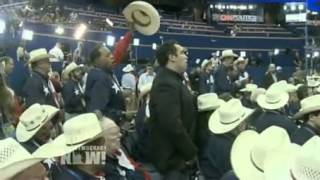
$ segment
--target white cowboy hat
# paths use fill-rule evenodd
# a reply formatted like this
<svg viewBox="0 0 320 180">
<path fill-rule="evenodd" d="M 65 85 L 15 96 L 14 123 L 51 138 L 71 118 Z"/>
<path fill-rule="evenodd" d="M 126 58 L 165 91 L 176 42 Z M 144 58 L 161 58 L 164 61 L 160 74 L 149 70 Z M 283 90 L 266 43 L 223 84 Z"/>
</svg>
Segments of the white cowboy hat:
<svg viewBox="0 0 320 180">
<path fill-rule="evenodd" d="M 133 71 L 134 71 L 134 69 L 132 65 L 131 64 L 127 64 L 122 70 L 122 71 L 127 73 Z"/>
<path fill-rule="evenodd" d="M 29 63 L 33 63 L 38 61 L 41 60 L 49 58 L 54 58 L 54 56 L 50 54 L 48 54 L 47 50 L 44 48 L 39 48 L 41 49 L 36 49 L 30 52 L 30 56 Z"/>
<path fill-rule="evenodd" d="M 300 102 L 301 106 L 300 110 L 293 116 L 294 119 L 298 119 L 304 116 L 305 115 L 315 111 L 320 111 L 320 94 L 311 96 L 305 98 Z"/>
<path fill-rule="evenodd" d="M 275 109 L 279 109 L 286 105 L 289 99 L 289 96 L 287 92 L 282 90 L 273 88 L 269 88 L 266 92 L 265 94 L 262 94 L 257 97 L 257 101 L 258 105 L 264 109 L 275 110 Z"/>
<path fill-rule="evenodd" d="M 295 179 L 300 180 L 316 180 L 320 179 L 320 160 L 318 154 L 320 147 L 320 140 L 319 136 L 314 136 L 305 143 L 302 147 L 297 145 L 293 146 L 289 149 L 283 149 L 281 152 L 275 151 L 273 156 L 269 158 L 266 162 L 265 169 L 265 180 L 291 180 Z"/>
<path fill-rule="evenodd" d="M 288 93 L 296 92 L 297 90 L 297 86 L 296 86 L 292 84 L 287 83 L 287 81 L 286 80 L 283 80 L 276 82 L 272 84 L 269 88 L 269 89 L 273 89 L 282 90 Z"/>
<path fill-rule="evenodd" d="M 16 129 L 16 136 L 18 141 L 21 142 L 25 142 L 31 139 L 41 128 L 44 125 L 56 115 L 59 111 L 56 107 L 48 105 L 41 105 L 37 103 L 31 106 L 23 112 L 19 118 L 19 122 Z"/>
<path fill-rule="evenodd" d="M 160 26 L 160 16 L 157 10 L 150 4 L 146 2 L 142 1 L 135 1 L 131 3 L 123 10 L 123 13 L 128 22 L 133 22 L 134 24 L 134 28 L 141 33 L 145 35 L 152 35 L 154 34 L 159 30 Z"/>
<path fill-rule="evenodd" d="M 32 166 L 39 162 L 45 158 L 37 158 L 33 156 L 26 150 L 15 140 L 12 138 L 7 138 L 3 140 L 0 140 L 0 167 L 1 179 L 10 179 L 15 176 L 15 175 Z"/>
<path fill-rule="evenodd" d="M 265 94 L 266 90 L 267 89 L 262 88 L 258 88 L 254 90 L 253 90 L 251 94 L 250 99 L 252 102 L 256 102 L 257 101 L 257 97 L 262 94 Z"/>
<path fill-rule="evenodd" d="M 213 62 L 207 59 L 204 59 L 202 63 L 201 64 L 201 68 L 205 68 L 206 67 L 208 63 L 212 63 Z"/>
<path fill-rule="evenodd" d="M 268 155 L 279 148 L 288 146 L 290 143 L 290 138 L 286 131 L 282 128 L 274 126 L 272 126 L 265 130 L 259 135 L 256 131 L 251 130 L 247 130 L 243 132 L 237 137 L 232 146 L 231 153 L 231 164 L 234 171 L 238 178 L 242 180 L 264 180 L 264 165 Z"/>
<path fill-rule="evenodd" d="M 248 116 L 254 112 L 254 110 L 244 107 L 241 103 L 239 99 L 232 99 L 227 102 L 221 105 L 211 116 L 209 120 L 209 130 L 216 134 L 221 134 L 226 133 L 234 129 L 244 121 Z"/>
<path fill-rule="evenodd" d="M 65 122 L 63 126 L 63 134 L 62 134 L 52 141 L 38 148 L 38 150 L 34 153 L 37 157 L 41 157 L 47 155 L 54 157 L 62 156 L 71 152 L 102 135 L 102 129 L 99 120 L 96 115 L 97 114 L 91 113 L 86 113 L 74 117 Z"/>
<path fill-rule="evenodd" d="M 235 58 L 239 56 L 232 51 L 234 50 L 228 49 L 223 51 L 222 52 L 222 59 L 226 57 L 234 57 Z"/>
<path fill-rule="evenodd" d="M 252 92 L 259 87 L 255 84 L 246 84 L 245 88 L 241 89 L 240 92 Z"/>
<path fill-rule="evenodd" d="M 216 93 L 207 93 L 205 94 L 199 95 L 197 99 L 198 110 L 199 112 L 208 111 L 214 110 L 221 106 L 221 105 L 226 102 L 221 99 L 219 99 Z"/>
<path fill-rule="evenodd" d="M 82 68 L 80 66 L 73 62 L 71 63 L 66 67 L 64 71 L 65 75 L 68 75 L 73 71 L 79 68 Z"/>
</svg>

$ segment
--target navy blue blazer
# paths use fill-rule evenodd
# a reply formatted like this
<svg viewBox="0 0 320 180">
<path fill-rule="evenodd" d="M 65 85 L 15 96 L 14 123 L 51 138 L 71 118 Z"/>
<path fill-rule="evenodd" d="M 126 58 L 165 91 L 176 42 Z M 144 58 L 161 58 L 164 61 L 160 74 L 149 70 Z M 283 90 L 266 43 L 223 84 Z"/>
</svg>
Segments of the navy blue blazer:
<svg viewBox="0 0 320 180">
<path fill-rule="evenodd" d="M 92 112 L 96 110 L 100 110 L 104 115 L 112 119 L 116 122 L 119 122 L 123 117 L 123 111 L 125 111 L 125 102 L 123 97 L 121 88 L 118 82 L 112 72 L 107 72 L 99 68 L 94 68 L 89 72 L 86 84 L 85 97 L 87 109 L 88 112 Z"/>
<path fill-rule="evenodd" d="M 64 102 L 64 107 L 66 112 L 69 113 L 84 113 L 85 111 L 85 107 L 82 101 L 84 101 L 84 92 L 79 88 L 80 83 L 72 80 L 68 80 L 64 85 L 62 90 L 62 94 Z"/>
<path fill-rule="evenodd" d="M 269 127 L 274 125 L 277 126 L 284 128 L 288 133 L 290 136 L 297 128 L 297 127 L 293 120 L 289 119 L 286 115 L 279 113 L 281 112 L 273 111 L 265 111 L 253 122 L 253 126 L 257 129 L 255 130 L 260 133 Z"/>
<path fill-rule="evenodd" d="M 57 106 L 57 105 L 54 100 L 53 93 L 49 87 L 48 84 L 49 81 L 48 76 L 45 76 L 39 73 L 40 72 L 33 71 L 30 76 L 27 80 L 23 88 L 23 96 L 25 100 L 27 107 L 28 107 L 35 103 Z"/>
<path fill-rule="evenodd" d="M 214 78 L 212 74 L 210 72 L 210 74 L 203 72 L 200 74 L 199 85 L 199 94 L 203 94 L 207 93 L 214 92 Z"/>
<path fill-rule="evenodd" d="M 232 169 L 231 164 L 230 158 L 231 148 L 233 143 L 235 139 L 235 137 L 229 134 L 222 134 L 220 135 L 211 133 L 208 142 L 207 146 L 206 146 L 203 154 L 199 156 L 199 162 L 201 171 L 204 175 L 205 179 L 216 180 L 220 179 L 223 175 Z"/>
<path fill-rule="evenodd" d="M 218 94 L 227 93 L 231 93 L 231 94 L 235 93 L 238 89 L 237 85 L 231 81 L 230 77 L 228 75 L 227 67 L 221 65 L 217 70 L 214 76 L 215 88 L 216 93 Z"/>
<path fill-rule="evenodd" d="M 291 138 L 292 142 L 298 144 L 298 145 L 302 145 L 314 136 L 319 135 L 317 132 L 317 130 L 313 127 L 306 123 L 303 123 L 297 130 L 292 133 Z"/>
</svg>

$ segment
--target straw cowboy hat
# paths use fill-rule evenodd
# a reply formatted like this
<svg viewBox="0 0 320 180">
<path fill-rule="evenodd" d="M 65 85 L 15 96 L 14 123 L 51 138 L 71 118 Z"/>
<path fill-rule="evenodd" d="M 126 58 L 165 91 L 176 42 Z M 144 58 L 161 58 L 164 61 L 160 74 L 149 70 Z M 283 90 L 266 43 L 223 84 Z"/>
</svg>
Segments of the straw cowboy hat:
<svg viewBox="0 0 320 180">
<path fill-rule="evenodd" d="M 70 153 L 91 141 L 102 135 L 102 129 L 99 120 L 96 115 L 97 114 L 91 113 L 86 113 L 74 117 L 65 122 L 63 126 L 63 131 L 64 133 L 59 136 L 51 142 L 44 145 L 39 148 L 34 154 L 39 157 L 45 156 L 46 154 L 50 153 L 49 155 L 53 157 L 63 156 L 64 155 Z"/>
<path fill-rule="evenodd" d="M 132 65 L 131 64 L 127 64 L 122 70 L 122 71 L 127 73 L 133 71 L 134 71 L 134 69 Z"/>
<path fill-rule="evenodd" d="M 272 89 L 276 89 L 286 91 L 288 93 L 296 92 L 298 88 L 299 87 L 292 84 L 287 83 L 287 81 L 286 80 L 282 80 L 277 82 L 276 82 L 272 84 L 269 88 Z"/>
<path fill-rule="evenodd" d="M 7 138 L 3 140 L 0 140 L 0 167 L 1 179 L 10 179 L 19 173 L 28 168 L 43 160 L 44 158 L 48 158 L 48 156 L 43 158 L 38 158 L 32 155 L 20 145 L 17 141 L 12 138 Z"/>
<path fill-rule="evenodd" d="M 160 26 L 160 16 L 157 10 L 150 4 L 146 2 L 142 1 L 135 1 L 131 3 L 123 10 L 123 13 L 128 22 L 133 22 L 134 24 L 134 28 L 141 33 L 145 35 L 152 35 L 156 33 L 159 30 Z"/>
<path fill-rule="evenodd" d="M 221 106 L 221 105 L 226 102 L 221 99 L 219 99 L 216 93 L 207 93 L 205 94 L 199 95 L 197 99 L 198 110 L 199 112 L 208 111 L 214 110 Z"/>
<path fill-rule="evenodd" d="M 241 89 L 240 92 L 252 92 L 259 87 L 255 84 L 246 84 L 245 88 Z"/>
<path fill-rule="evenodd" d="M 247 130 L 243 132 L 237 137 L 232 146 L 231 153 L 231 161 L 232 167 L 235 173 L 239 179 L 244 180 L 264 180 L 264 165 L 267 158 L 269 154 L 271 154 L 276 150 L 280 148 L 290 146 L 290 138 L 286 131 L 282 128 L 274 126 L 272 126 L 265 130 L 259 135 L 256 131 L 251 130 Z"/>
<path fill-rule="evenodd" d="M 64 73 L 64 74 L 68 76 L 71 72 L 79 68 L 81 68 L 81 66 L 77 65 L 77 64 L 73 62 L 71 63 L 65 68 Z"/>
<path fill-rule="evenodd" d="M 256 102 L 258 96 L 262 94 L 265 94 L 266 90 L 267 89 L 261 88 L 256 88 L 258 89 L 254 89 L 251 94 L 250 99 L 252 102 Z"/>
<path fill-rule="evenodd" d="M 268 180 L 316 180 L 320 179 L 320 160 L 318 154 L 320 150 L 320 140 L 319 136 L 315 136 L 310 139 L 302 146 L 291 147 L 290 149 L 285 149 L 279 152 L 275 151 L 273 156 L 268 159 L 265 166 L 265 179 Z"/>
<path fill-rule="evenodd" d="M 253 113 L 254 110 L 244 107 L 241 103 L 239 99 L 232 99 L 227 102 L 221 105 L 211 116 L 209 120 L 209 130 L 216 134 L 221 134 L 226 133 L 234 129 L 244 121 L 249 115 Z"/>
<path fill-rule="evenodd" d="M 39 48 L 41 49 L 36 49 L 30 52 L 30 56 L 29 63 L 33 63 L 38 61 L 41 60 L 49 58 L 54 58 L 54 56 L 50 54 L 48 54 L 47 50 L 44 48 Z"/>
<path fill-rule="evenodd" d="M 207 65 L 208 64 L 213 62 L 207 59 L 204 59 L 202 63 L 201 64 L 201 68 L 205 68 Z"/>
<path fill-rule="evenodd" d="M 44 125 L 56 115 L 59 111 L 56 107 L 48 105 L 41 105 L 37 103 L 31 106 L 26 110 L 23 112 L 19 118 L 19 122 L 16 129 L 16 136 L 18 141 L 21 142 L 25 142 L 31 139 L 41 128 Z"/>
<path fill-rule="evenodd" d="M 223 51 L 222 52 L 222 59 L 226 57 L 232 57 L 236 58 L 239 56 L 232 51 L 234 50 L 228 49 Z"/>
<path fill-rule="evenodd" d="M 312 113 L 310 112 L 320 111 L 320 94 L 311 96 L 305 98 L 300 102 L 301 106 L 300 110 L 293 116 L 294 119 L 298 119 L 302 117 L 307 114 Z"/>
<path fill-rule="evenodd" d="M 284 90 L 279 89 L 275 88 L 269 88 L 266 92 L 265 94 L 262 94 L 257 97 L 257 101 L 258 105 L 264 109 L 275 110 L 275 109 L 279 109 L 286 105 L 289 99 L 289 97 L 288 93 Z"/>
</svg>

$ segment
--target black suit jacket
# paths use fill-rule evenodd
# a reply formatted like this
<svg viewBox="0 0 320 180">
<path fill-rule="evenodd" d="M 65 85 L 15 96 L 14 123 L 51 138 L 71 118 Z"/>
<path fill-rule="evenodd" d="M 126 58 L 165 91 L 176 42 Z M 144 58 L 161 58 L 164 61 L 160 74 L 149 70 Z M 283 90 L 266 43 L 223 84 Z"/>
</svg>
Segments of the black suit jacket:
<svg viewBox="0 0 320 180">
<path fill-rule="evenodd" d="M 183 168 L 186 161 L 193 159 L 196 155 L 197 149 L 193 141 L 196 124 L 196 115 L 197 111 L 194 99 L 187 87 L 182 82 L 183 78 L 178 74 L 164 67 L 157 75 L 153 83 L 150 99 L 150 125 L 151 129 L 150 136 L 150 141 L 149 156 L 151 161 L 159 171 L 161 173 L 165 173 Z"/>
<path fill-rule="evenodd" d="M 270 85 L 271 85 L 275 82 L 271 74 L 272 73 L 267 73 L 264 78 L 263 85 L 264 88 L 267 89 L 268 89 Z M 279 81 L 278 77 L 277 78 Z"/>
</svg>

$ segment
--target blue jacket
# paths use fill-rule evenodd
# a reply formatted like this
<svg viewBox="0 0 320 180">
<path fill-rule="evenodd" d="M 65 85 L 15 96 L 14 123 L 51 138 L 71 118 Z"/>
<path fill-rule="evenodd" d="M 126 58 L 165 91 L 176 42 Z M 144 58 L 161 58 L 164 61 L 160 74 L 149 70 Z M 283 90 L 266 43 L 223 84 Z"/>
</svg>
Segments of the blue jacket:
<svg viewBox="0 0 320 180">
<path fill-rule="evenodd" d="M 123 115 L 122 112 L 125 111 L 125 103 L 120 85 L 116 79 L 112 72 L 108 72 L 101 70 L 103 69 L 95 68 L 89 72 L 86 84 L 85 97 L 87 109 L 88 112 L 92 112 L 96 110 L 100 110 L 104 115 L 112 119 L 116 122 L 119 122 L 122 118 Z"/>
<path fill-rule="evenodd" d="M 273 111 L 265 111 L 253 122 L 253 126 L 256 128 L 257 132 L 261 133 L 263 131 L 269 127 L 274 125 L 277 126 L 284 128 L 290 136 L 297 128 L 297 127 L 295 123 L 285 115 L 280 113 L 281 112 Z"/>
<path fill-rule="evenodd" d="M 235 137 L 229 134 L 223 134 L 219 135 L 211 133 L 210 137 L 209 138 L 208 143 L 203 154 L 199 156 L 200 169 L 206 179 L 213 180 L 218 180 L 226 173 L 230 170 L 232 169 L 231 164 L 230 158 L 231 148 L 233 143 L 235 139 Z"/>
<path fill-rule="evenodd" d="M 236 92 L 238 88 L 236 84 L 232 82 L 229 76 L 228 77 L 227 67 L 221 65 L 217 70 L 214 76 L 215 88 L 216 93 L 219 94 L 226 93 L 230 93 L 232 94 Z"/>
<path fill-rule="evenodd" d="M 314 136 L 319 135 L 317 132 L 317 130 L 313 127 L 306 123 L 303 123 L 297 130 L 292 133 L 291 138 L 292 142 L 298 144 L 298 145 L 302 145 L 306 142 L 311 138 Z"/>
<path fill-rule="evenodd" d="M 27 80 L 23 88 L 23 96 L 25 100 L 27 107 L 28 107 L 35 103 L 57 106 L 57 105 L 54 100 L 53 93 L 48 84 L 49 81 L 48 76 L 45 76 L 39 73 L 40 72 L 33 71 L 31 75 Z"/>
<path fill-rule="evenodd" d="M 210 72 L 209 74 L 204 72 L 200 74 L 199 85 L 199 94 L 203 94 L 207 93 L 214 92 L 214 78 L 212 74 Z"/>
<path fill-rule="evenodd" d="M 81 84 L 72 80 L 68 80 L 64 85 L 62 90 L 62 94 L 65 105 L 64 107 L 66 112 L 69 113 L 84 113 L 85 111 L 85 107 L 83 103 L 84 101 L 84 93 L 79 86 Z"/>
</svg>

